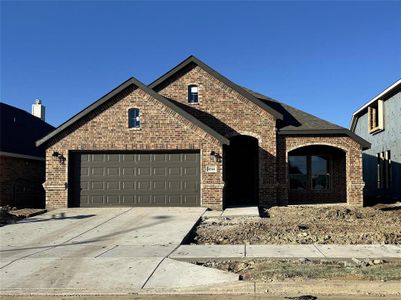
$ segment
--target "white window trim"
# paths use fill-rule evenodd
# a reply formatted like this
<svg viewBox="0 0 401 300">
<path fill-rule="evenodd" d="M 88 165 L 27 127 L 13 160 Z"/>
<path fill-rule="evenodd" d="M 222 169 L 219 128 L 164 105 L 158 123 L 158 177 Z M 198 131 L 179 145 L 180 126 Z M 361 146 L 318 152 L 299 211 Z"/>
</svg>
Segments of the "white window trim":
<svg viewBox="0 0 401 300">
<path fill-rule="evenodd" d="M 142 116 L 141 109 L 142 108 L 136 107 L 130 107 L 126 109 L 126 115 L 128 119 L 127 125 L 127 129 L 130 130 L 141 130 L 143 123 L 141 119 L 141 114 Z M 138 115 L 140 119 L 140 123 L 139 127 L 134 127 L 130 128 L 129 125 L 129 111 L 132 109 L 138 109 L 139 111 L 139 115 Z"/>
<path fill-rule="evenodd" d="M 187 104 L 192 105 L 199 105 L 200 103 L 201 98 L 200 97 L 200 85 L 196 83 L 190 83 L 186 86 L 190 87 L 191 86 L 197 87 L 198 101 L 196 102 L 189 102 L 188 94 L 187 97 Z"/>
</svg>

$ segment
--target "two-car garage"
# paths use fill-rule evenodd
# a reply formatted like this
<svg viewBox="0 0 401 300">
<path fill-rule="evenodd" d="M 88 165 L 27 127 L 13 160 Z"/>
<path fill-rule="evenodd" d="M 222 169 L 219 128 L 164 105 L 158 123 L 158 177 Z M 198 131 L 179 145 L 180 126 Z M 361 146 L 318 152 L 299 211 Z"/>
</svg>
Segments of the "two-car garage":
<svg viewBox="0 0 401 300">
<path fill-rule="evenodd" d="M 125 152 L 71 152 L 69 166 L 69 206 L 76 207 L 147 206 L 200 206 L 200 156 L 199 151 L 139 152 Z"/>
</svg>

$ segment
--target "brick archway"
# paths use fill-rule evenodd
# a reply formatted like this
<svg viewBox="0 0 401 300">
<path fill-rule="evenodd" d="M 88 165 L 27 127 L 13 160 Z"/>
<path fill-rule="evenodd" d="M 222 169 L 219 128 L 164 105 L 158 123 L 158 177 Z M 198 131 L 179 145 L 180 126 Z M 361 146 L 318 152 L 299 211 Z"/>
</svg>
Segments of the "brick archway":
<svg viewBox="0 0 401 300">
<path fill-rule="evenodd" d="M 347 151 L 331 145 L 319 144 L 310 144 L 308 145 L 301 145 L 298 147 L 294 147 L 286 154 L 287 166 L 288 200 L 290 204 L 309 204 L 332 203 L 343 203 L 347 202 L 347 193 L 346 186 L 347 178 L 346 163 Z"/>
<path fill-rule="evenodd" d="M 327 146 L 344 152 L 345 156 L 346 196 L 346 200 L 348 204 L 362 206 L 363 204 L 363 190 L 364 184 L 362 174 L 362 153 L 360 144 L 349 137 L 345 136 L 281 136 L 278 141 L 278 178 L 279 182 L 277 192 L 278 190 L 278 204 L 285 205 L 288 203 L 289 190 L 288 186 L 289 182 L 287 165 L 288 163 L 288 153 L 297 149 L 310 146 Z"/>
</svg>

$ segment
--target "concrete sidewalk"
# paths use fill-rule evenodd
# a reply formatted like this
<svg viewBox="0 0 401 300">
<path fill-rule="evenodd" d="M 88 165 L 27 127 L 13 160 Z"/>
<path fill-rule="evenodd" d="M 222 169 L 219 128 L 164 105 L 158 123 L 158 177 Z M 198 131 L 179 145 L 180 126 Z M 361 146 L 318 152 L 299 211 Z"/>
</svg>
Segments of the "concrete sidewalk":
<svg viewBox="0 0 401 300">
<path fill-rule="evenodd" d="M 374 259 L 401 260 L 401 245 L 321 245 L 313 244 L 311 245 L 182 245 L 173 252 L 169 257 L 173 259 L 182 260 L 186 260 L 233 259 L 252 258 L 293 259 L 301 258 L 316 259 L 350 259 L 354 258 L 365 259 Z"/>
</svg>

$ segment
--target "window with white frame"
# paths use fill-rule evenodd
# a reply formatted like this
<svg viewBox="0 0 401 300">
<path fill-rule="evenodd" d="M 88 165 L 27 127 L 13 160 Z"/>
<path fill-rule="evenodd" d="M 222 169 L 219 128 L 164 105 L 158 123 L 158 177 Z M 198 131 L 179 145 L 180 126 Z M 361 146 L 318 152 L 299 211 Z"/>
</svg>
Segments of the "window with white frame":
<svg viewBox="0 0 401 300">
<path fill-rule="evenodd" d="M 189 85 L 188 88 L 188 103 L 194 104 L 198 103 L 198 86 L 196 85 Z"/>
<path fill-rule="evenodd" d="M 140 110 L 137 108 L 132 108 L 128 110 L 128 127 L 131 128 L 140 128 Z"/>
</svg>

